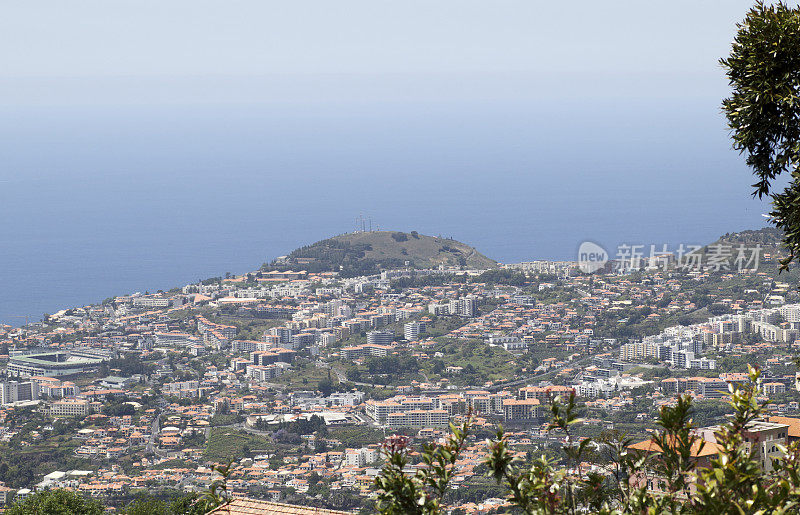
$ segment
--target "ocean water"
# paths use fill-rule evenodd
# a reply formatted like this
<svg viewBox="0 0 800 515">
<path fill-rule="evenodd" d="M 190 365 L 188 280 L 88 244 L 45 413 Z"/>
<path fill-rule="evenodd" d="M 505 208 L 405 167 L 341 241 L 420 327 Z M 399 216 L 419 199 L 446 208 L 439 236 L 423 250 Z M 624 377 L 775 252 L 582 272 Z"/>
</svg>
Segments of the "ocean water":
<svg viewBox="0 0 800 515">
<path fill-rule="evenodd" d="M 579 243 L 591 239 L 611 249 L 620 242 L 647 244 L 705 243 L 728 231 L 762 227 L 767 206 L 750 197 L 752 176 L 730 145 L 717 102 L 706 98 L 621 98 L 514 102 L 491 101 L 347 102 L 156 106 L 0 106 L 0 323 L 19 324 L 27 314 L 33 320 L 62 308 L 96 302 L 113 295 L 166 289 L 211 276 L 248 271 L 303 244 L 354 229 L 359 215 L 371 218 L 375 227 L 454 237 L 503 262 L 537 259 L 574 259 Z"/>
</svg>

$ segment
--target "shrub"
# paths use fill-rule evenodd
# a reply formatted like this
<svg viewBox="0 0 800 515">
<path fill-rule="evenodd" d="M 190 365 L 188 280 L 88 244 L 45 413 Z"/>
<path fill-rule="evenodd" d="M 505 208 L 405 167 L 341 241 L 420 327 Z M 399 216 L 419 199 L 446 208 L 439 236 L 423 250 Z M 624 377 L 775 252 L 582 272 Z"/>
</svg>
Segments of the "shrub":
<svg viewBox="0 0 800 515">
<path fill-rule="evenodd" d="M 576 440 L 571 427 L 582 422 L 575 414 L 574 394 L 566 401 L 557 398 L 551 406 L 552 419 L 549 428 L 565 435 L 562 460 L 558 461 L 542 456 L 524 467 L 509 446 L 502 429 L 488 442 L 489 450 L 484 462 L 495 481 L 504 487 L 514 510 L 529 514 L 575 514 L 580 513 L 623 514 L 694 514 L 797 513 L 800 509 L 800 445 L 791 442 L 781 458 L 773 458 L 772 472 L 764 472 L 764 465 L 754 459 L 744 435 L 747 426 L 762 416 L 765 404 L 758 403 L 757 394 L 761 383 L 759 370 L 749 367 L 751 383 L 738 389 L 730 388 L 731 418 L 715 434 L 716 444 L 706 443 L 693 429 L 691 396 L 680 396 L 674 405 L 660 408 L 659 428 L 652 436 L 649 446 L 659 452 L 640 452 L 631 448 L 631 440 L 624 438 L 594 442 L 590 439 Z M 423 450 L 422 460 L 426 466 L 412 475 L 402 472 L 408 462 L 405 441 L 394 440 L 383 446 L 388 460 L 374 483 L 378 489 L 379 511 L 386 514 L 437 514 L 443 512 L 442 499 L 447 490 L 470 427 L 469 420 L 461 428 L 454 427 L 446 445 L 439 447 L 428 446 Z M 582 470 L 582 463 L 587 460 L 590 448 L 601 450 L 611 463 L 609 476 Z M 698 456 L 705 445 L 716 445 L 716 457 L 705 467 L 698 466 Z M 648 480 L 664 484 L 663 492 L 648 491 Z"/>
<path fill-rule="evenodd" d="M 7 515 L 103 515 L 104 507 L 99 501 L 82 496 L 81 494 L 61 489 L 40 491 L 13 505 L 3 513 Z"/>
</svg>

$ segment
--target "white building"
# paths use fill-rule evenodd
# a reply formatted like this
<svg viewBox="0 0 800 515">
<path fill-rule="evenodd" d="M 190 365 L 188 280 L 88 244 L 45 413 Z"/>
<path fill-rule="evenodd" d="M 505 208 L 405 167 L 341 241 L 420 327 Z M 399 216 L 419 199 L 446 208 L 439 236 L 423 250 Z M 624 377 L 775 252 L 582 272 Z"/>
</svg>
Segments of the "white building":
<svg viewBox="0 0 800 515">
<path fill-rule="evenodd" d="M 6 382 L 0 382 L 0 404 L 8 404 L 23 401 L 37 400 L 39 397 L 39 387 L 37 381 L 16 382 L 18 381 L 8 381 Z"/>
<path fill-rule="evenodd" d="M 412 321 L 404 324 L 404 336 L 405 340 L 410 341 L 415 341 L 419 339 L 420 335 L 426 332 L 426 325 L 424 322 Z"/>
</svg>

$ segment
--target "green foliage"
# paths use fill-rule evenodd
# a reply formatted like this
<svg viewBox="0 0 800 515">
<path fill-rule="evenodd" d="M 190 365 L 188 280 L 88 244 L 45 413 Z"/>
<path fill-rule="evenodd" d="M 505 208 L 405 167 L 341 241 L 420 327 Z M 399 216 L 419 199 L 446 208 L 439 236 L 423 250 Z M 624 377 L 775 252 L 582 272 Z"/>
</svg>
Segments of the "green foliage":
<svg viewBox="0 0 800 515">
<path fill-rule="evenodd" d="M 338 440 L 346 447 L 360 447 L 379 442 L 383 440 L 384 436 L 384 432 L 377 428 L 369 426 L 334 426 L 329 429 L 330 438 Z"/>
<path fill-rule="evenodd" d="M 388 259 L 381 263 L 374 259 L 366 258 L 366 253 L 372 249 L 369 244 L 352 243 L 331 238 L 297 249 L 288 255 L 290 262 L 299 258 L 313 258 L 311 262 L 303 263 L 302 268 L 312 273 L 328 271 L 339 271 L 342 277 L 351 277 L 376 274 L 380 272 L 381 265 L 392 268 L 403 266 L 404 261 L 399 259 Z M 261 268 L 265 270 L 287 270 L 298 265 L 282 265 L 272 264 Z"/>
<path fill-rule="evenodd" d="M 420 367 L 417 359 L 409 354 L 401 354 L 394 356 L 376 357 L 367 359 L 365 363 L 369 374 L 400 374 L 413 373 L 419 371 Z"/>
<path fill-rule="evenodd" d="M 214 469 L 221 477 L 214 481 L 204 495 L 200 502 L 206 512 L 210 511 L 226 502 L 230 499 L 227 489 L 227 483 L 232 471 L 232 461 L 228 461 L 227 465 L 217 465 Z"/>
<path fill-rule="evenodd" d="M 467 279 L 467 275 L 443 274 L 435 274 L 419 276 L 411 276 L 401 277 L 391 280 L 391 288 L 396 289 L 421 288 L 429 286 L 441 286 L 454 283 L 464 283 Z"/>
<path fill-rule="evenodd" d="M 100 515 L 104 513 L 104 507 L 99 501 L 82 496 L 81 494 L 61 489 L 39 491 L 14 505 L 4 512 L 7 515 Z"/>
<path fill-rule="evenodd" d="M 530 514 L 575 514 L 579 513 L 624 514 L 772 514 L 797 513 L 800 508 L 800 445 L 796 442 L 789 445 L 782 457 L 772 459 L 773 473 L 765 471 L 766 462 L 759 463 L 754 455 L 755 449 L 745 438 L 745 428 L 762 416 L 765 404 L 758 401 L 757 394 L 761 383 L 760 371 L 750 367 L 750 382 L 737 390 L 730 386 L 730 418 L 715 435 L 716 444 L 707 443 L 697 435 L 691 416 L 693 408 L 690 396 L 679 397 L 674 405 L 661 407 L 657 431 L 652 434 L 649 453 L 630 450 L 631 440 L 620 434 L 604 435 L 597 441 L 574 438 L 573 431 L 580 421 L 573 395 L 565 402 L 558 398 L 552 403 L 549 430 L 565 435 L 562 461 L 542 455 L 524 466 L 518 454 L 511 450 L 502 428 L 490 442 L 485 464 L 491 477 L 506 489 L 515 512 Z M 403 474 L 402 470 L 407 464 L 402 446 L 388 448 L 388 461 L 377 480 L 379 506 L 382 513 L 441 513 L 440 501 L 451 474 L 451 449 L 456 449 L 470 428 L 467 424 L 453 433 L 441 452 L 430 447 L 423 454 L 423 462 L 428 465 L 424 476 Z M 591 458 L 606 465 L 611 472 L 609 477 L 581 470 L 582 462 Z M 699 457 L 705 445 L 717 445 L 716 454 L 708 466 L 699 466 Z M 648 491 L 647 479 L 661 484 L 662 492 Z M 436 452 L 440 452 L 443 459 L 436 460 Z"/>
<path fill-rule="evenodd" d="M 317 415 L 313 415 L 307 419 L 300 418 L 290 424 L 289 429 L 290 432 L 300 435 L 307 435 L 317 433 L 322 436 L 327 436 L 327 427 L 323 418 Z"/>
<path fill-rule="evenodd" d="M 430 515 L 442 513 L 442 498 L 448 490 L 449 483 L 456 471 L 455 464 L 466 443 L 470 423 L 466 421 L 462 427 L 451 426 L 451 433 L 446 444 L 441 446 L 425 445 L 422 454 L 422 463 L 426 466 L 418 469 L 412 476 L 403 471 L 409 463 L 407 449 L 408 440 L 403 437 L 396 437 L 382 447 L 387 455 L 387 462 L 374 482 L 378 490 L 378 512 L 388 515 Z"/>
<path fill-rule="evenodd" d="M 207 511 L 208 506 L 204 499 L 202 499 L 196 494 L 187 494 L 176 497 L 164 499 L 147 495 L 138 498 L 121 510 L 122 515 L 204 515 Z"/>
<path fill-rule="evenodd" d="M 492 284 L 497 284 L 517 286 L 523 286 L 528 280 L 528 279 L 525 273 L 508 269 L 492 269 L 484 272 L 475 278 L 473 282 Z"/>
<path fill-rule="evenodd" d="M 318 389 L 322 396 L 326 397 L 330 396 L 333 391 L 334 387 L 333 382 L 331 378 L 329 373 L 328 377 L 322 380 L 318 384 Z"/>
<path fill-rule="evenodd" d="M 748 166 L 752 168 L 757 180 L 753 187 L 757 197 L 772 196 L 773 210 L 770 214 L 773 224 L 784 232 L 783 242 L 790 254 L 780 262 L 785 269 L 800 251 L 800 169 L 800 80 L 800 7 L 790 7 L 783 3 L 767 5 L 760 1 L 747 13 L 734 40 L 730 57 L 720 60 L 734 93 L 722 103 L 732 134 L 734 148 L 745 154 Z M 793 177 L 782 193 L 774 192 L 773 181 L 786 171 Z"/>
<path fill-rule="evenodd" d="M 120 375 L 127 377 L 136 374 L 148 375 L 153 371 L 155 364 L 144 362 L 138 354 L 129 353 L 119 358 L 110 360 L 107 365 L 109 369 L 120 369 Z"/>
<path fill-rule="evenodd" d="M 209 436 L 205 453 L 206 458 L 213 461 L 221 461 L 231 459 L 240 459 L 246 457 L 246 449 L 254 450 L 267 448 L 271 443 L 268 439 L 230 428 L 220 428 L 212 428 Z"/>
<path fill-rule="evenodd" d="M 494 262 L 463 243 L 451 239 L 435 238 L 414 233 L 375 231 L 339 235 L 295 250 L 288 255 L 285 262 L 275 262 L 263 266 L 261 270 L 273 270 L 302 269 L 312 273 L 327 271 L 336 271 L 343 277 L 378 274 L 382 269 L 404 268 L 407 261 L 411 267 L 422 268 L 434 267 L 441 263 L 454 264 L 467 264 L 471 266 L 484 267 L 493 266 Z"/>
</svg>

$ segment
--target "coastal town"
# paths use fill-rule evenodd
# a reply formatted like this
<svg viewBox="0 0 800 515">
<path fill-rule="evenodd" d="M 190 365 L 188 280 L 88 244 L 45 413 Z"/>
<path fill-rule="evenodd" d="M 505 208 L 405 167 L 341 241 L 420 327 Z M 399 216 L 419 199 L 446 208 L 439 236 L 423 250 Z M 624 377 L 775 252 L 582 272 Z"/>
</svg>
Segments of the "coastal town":
<svg viewBox="0 0 800 515">
<path fill-rule="evenodd" d="M 507 499 L 485 471 L 486 441 L 502 424 L 511 447 L 523 461 L 543 452 L 556 453 L 565 436 L 548 428 L 550 403 L 574 395 L 586 422 L 576 430 L 581 437 L 626 434 L 644 447 L 655 427 L 658 409 L 689 393 L 698 405 L 695 419 L 699 427 L 712 427 L 724 421 L 730 387 L 748 382 L 747 364 L 762 369 L 761 399 L 768 402 L 767 415 L 752 432 L 786 444 L 800 437 L 800 387 L 795 359 L 800 333 L 800 298 L 792 275 L 778 273 L 776 246 L 767 247 L 755 267 L 685 266 L 663 254 L 630 266 L 610 266 L 589 275 L 575 261 L 537 261 L 472 268 L 452 262 L 425 268 L 402 266 L 364 275 L 314 270 L 314 258 L 279 259 L 254 271 L 212 278 L 169 290 L 115 296 L 97 304 L 61 310 L 20 327 L 0 326 L 0 357 L 4 374 L 0 386 L 0 505 L 47 488 L 68 488 L 99 499 L 109 506 L 124 507 L 142 494 L 162 496 L 205 492 L 220 476 L 217 465 L 231 464 L 225 482 L 230 496 L 371 513 L 386 442 L 403 436 L 411 447 L 444 441 L 451 426 L 470 421 L 469 444 L 458 460 L 448 505 L 459 513 L 501 513 Z M 611 475 L 609 465 L 599 461 L 579 464 L 582 469 Z M 781 452 L 772 446 L 765 457 Z"/>
</svg>

